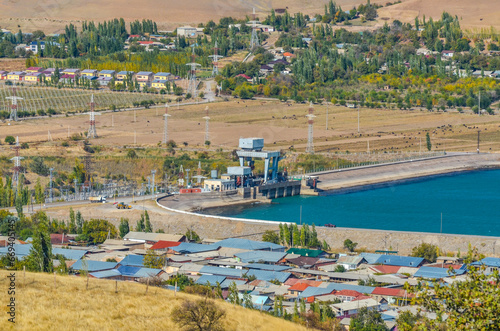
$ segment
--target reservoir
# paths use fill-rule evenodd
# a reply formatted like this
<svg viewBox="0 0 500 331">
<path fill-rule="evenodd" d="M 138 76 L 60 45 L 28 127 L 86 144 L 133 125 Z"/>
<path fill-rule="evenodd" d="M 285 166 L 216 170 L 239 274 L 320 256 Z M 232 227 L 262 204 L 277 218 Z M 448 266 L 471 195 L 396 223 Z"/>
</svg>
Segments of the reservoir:
<svg viewBox="0 0 500 331">
<path fill-rule="evenodd" d="M 380 185 L 363 187 L 359 189 L 341 192 L 323 192 L 323 196 L 299 196 L 275 199 L 272 204 L 262 204 L 251 206 L 240 206 L 210 211 L 208 213 L 241 218 L 313 224 L 320 226 L 330 223 L 340 227 L 439 233 L 494 236 L 500 236 L 500 170 L 485 170 L 436 176 L 396 183 L 387 183 Z"/>
</svg>

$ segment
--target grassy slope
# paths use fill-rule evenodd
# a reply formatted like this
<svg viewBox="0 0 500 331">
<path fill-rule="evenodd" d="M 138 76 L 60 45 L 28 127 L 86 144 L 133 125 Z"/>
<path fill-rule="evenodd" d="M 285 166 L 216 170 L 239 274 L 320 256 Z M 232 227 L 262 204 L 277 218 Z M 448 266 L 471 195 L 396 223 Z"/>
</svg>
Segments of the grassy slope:
<svg viewBox="0 0 500 331">
<path fill-rule="evenodd" d="M 16 329 L 45 330 L 59 330 L 63 329 L 72 330 L 114 330 L 118 329 L 137 330 L 177 330 L 177 326 L 170 320 L 170 311 L 184 300 L 198 298 L 194 296 L 178 292 L 176 297 L 172 291 L 151 287 L 146 295 L 146 285 L 128 282 L 118 282 L 118 294 L 115 294 L 115 282 L 90 279 L 88 292 L 86 288 L 86 279 L 66 276 L 57 276 L 56 283 L 58 288 L 54 290 L 54 276 L 48 274 L 26 273 L 26 285 L 23 285 L 22 271 L 18 271 L 16 300 L 17 304 Z M 217 301 L 217 305 L 226 310 L 225 327 L 229 330 L 306 330 L 300 326 L 257 311 L 253 311 L 240 307 L 235 307 L 225 302 Z M 2 312 L 6 311 L 7 295 L 6 271 L 0 270 L 0 276 L 1 300 Z M 0 321 L 0 330 L 6 330 L 12 329 L 7 321 L 6 314 L 2 313 Z"/>
</svg>

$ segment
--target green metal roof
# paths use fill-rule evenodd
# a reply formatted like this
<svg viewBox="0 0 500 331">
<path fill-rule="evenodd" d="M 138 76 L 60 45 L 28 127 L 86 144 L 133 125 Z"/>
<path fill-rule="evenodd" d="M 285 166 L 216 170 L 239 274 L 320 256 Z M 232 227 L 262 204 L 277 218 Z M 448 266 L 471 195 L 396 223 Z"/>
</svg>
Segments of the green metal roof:
<svg viewBox="0 0 500 331">
<path fill-rule="evenodd" d="M 324 253 L 324 251 L 320 250 L 316 250 L 301 248 L 291 248 L 286 252 L 289 254 L 295 254 L 308 257 L 317 257 Z"/>
</svg>

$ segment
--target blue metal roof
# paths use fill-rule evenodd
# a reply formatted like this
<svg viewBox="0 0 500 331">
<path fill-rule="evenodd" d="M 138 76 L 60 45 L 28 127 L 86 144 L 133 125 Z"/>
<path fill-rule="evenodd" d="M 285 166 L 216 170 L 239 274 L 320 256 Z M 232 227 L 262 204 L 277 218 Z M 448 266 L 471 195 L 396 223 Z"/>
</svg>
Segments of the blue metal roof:
<svg viewBox="0 0 500 331">
<path fill-rule="evenodd" d="M 290 273 L 274 271 L 256 270 L 244 270 L 228 268 L 223 268 L 211 266 L 203 266 L 199 272 L 202 274 L 207 274 L 225 276 L 231 277 L 240 278 L 245 274 L 256 277 L 256 279 L 261 280 L 270 281 L 276 279 L 282 283 L 286 281 L 291 275 Z"/>
<path fill-rule="evenodd" d="M 368 264 L 375 264 L 377 260 L 381 258 L 383 256 L 382 254 L 368 253 L 362 253 L 358 255 L 362 257 L 367 261 Z"/>
<path fill-rule="evenodd" d="M 106 262 L 90 260 L 85 260 L 86 264 L 87 265 L 85 269 L 90 272 L 98 271 L 107 270 L 115 268 L 118 263 L 112 262 Z M 73 264 L 71 268 L 74 270 L 83 270 L 82 264 L 82 260 L 80 259 Z"/>
<path fill-rule="evenodd" d="M 483 259 L 477 262 L 480 262 L 477 264 L 483 264 L 489 267 L 500 267 L 500 258 L 491 257 L 487 257 Z"/>
<path fill-rule="evenodd" d="M 232 283 L 234 283 L 238 286 L 239 285 L 243 285 L 247 283 L 247 281 L 245 280 L 238 280 L 230 279 L 226 278 L 220 285 L 222 289 L 228 288 Z"/>
<path fill-rule="evenodd" d="M 107 278 L 119 276 L 121 275 L 119 271 L 115 269 L 110 269 L 112 270 L 109 270 L 97 272 L 90 273 L 91 276 L 98 278 Z"/>
<path fill-rule="evenodd" d="M 414 275 L 414 277 L 420 277 L 428 279 L 439 279 L 447 277 L 451 277 L 457 275 L 461 275 L 466 273 L 466 270 L 462 269 L 452 269 L 451 271 L 447 268 L 428 267 L 424 266 L 423 265 Z"/>
<path fill-rule="evenodd" d="M 220 245 L 213 244 L 209 245 L 200 244 L 192 243 L 187 243 L 183 242 L 178 245 L 179 246 L 171 247 L 170 248 L 170 249 L 183 254 L 187 254 L 203 252 L 210 251 L 218 250 L 220 247 Z"/>
<path fill-rule="evenodd" d="M 119 262 L 120 265 L 125 266 L 131 266 L 142 267 L 144 266 L 143 261 L 144 261 L 144 257 L 140 255 L 127 255 L 123 260 Z"/>
<path fill-rule="evenodd" d="M 214 243 L 222 247 L 236 248 L 240 249 L 255 250 L 280 251 L 285 251 L 285 247 L 277 244 L 267 242 L 255 241 L 246 239 L 236 238 L 229 238 L 218 242 Z"/>
<path fill-rule="evenodd" d="M 78 260 L 82 258 L 86 253 L 88 251 L 80 250 L 67 249 L 57 248 L 52 248 L 52 252 L 54 256 L 59 254 L 64 255 L 65 259 L 72 260 Z"/>
<path fill-rule="evenodd" d="M 311 286 L 306 288 L 298 297 L 300 298 L 304 298 L 312 296 L 322 295 L 332 293 L 335 289 L 336 291 L 345 290 L 353 290 L 362 293 L 370 294 L 374 291 L 375 287 L 363 286 L 347 284 L 339 283 L 330 283 L 325 287 L 313 287 Z"/>
<path fill-rule="evenodd" d="M 309 286 L 301 293 L 300 293 L 298 297 L 301 298 L 305 298 L 313 296 L 329 294 L 333 291 L 333 289 L 323 288 L 325 287 L 318 288 L 320 287 L 315 287 Z"/>
<path fill-rule="evenodd" d="M 13 247 L 15 251 L 15 256 L 19 259 L 21 259 L 28 255 L 29 255 L 32 244 L 14 244 Z M 8 253 L 8 247 L 0 247 L 0 255 L 4 255 Z"/>
<path fill-rule="evenodd" d="M 123 265 L 117 268 L 117 269 L 119 273 L 123 276 L 130 277 L 138 277 L 138 278 L 155 276 L 156 275 L 162 271 L 161 269 L 147 268 L 136 267 L 130 266 L 123 266 Z"/>
<path fill-rule="evenodd" d="M 277 263 L 286 256 L 285 252 L 262 251 L 249 251 L 235 254 L 236 257 L 241 259 L 242 262 L 260 262 Z"/>
<path fill-rule="evenodd" d="M 244 265 L 245 268 L 262 270 L 275 271 L 282 271 L 287 270 L 292 268 L 288 266 L 275 265 L 267 264 L 255 263 L 252 263 Z"/>
<path fill-rule="evenodd" d="M 216 283 L 222 284 L 226 278 L 225 276 L 211 275 L 203 275 L 194 283 L 202 285 L 207 285 L 207 283 L 212 286 L 216 286 L 218 284 Z"/>
<path fill-rule="evenodd" d="M 404 256 L 392 255 L 376 254 L 372 253 L 361 253 L 359 256 L 363 257 L 369 264 L 379 264 L 396 266 L 409 267 L 418 267 L 424 260 L 423 258 L 415 257 Z"/>
<path fill-rule="evenodd" d="M 101 73 L 99 74 L 112 74 L 116 72 L 113 70 L 103 70 L 99 72 Z"/>
</svg>

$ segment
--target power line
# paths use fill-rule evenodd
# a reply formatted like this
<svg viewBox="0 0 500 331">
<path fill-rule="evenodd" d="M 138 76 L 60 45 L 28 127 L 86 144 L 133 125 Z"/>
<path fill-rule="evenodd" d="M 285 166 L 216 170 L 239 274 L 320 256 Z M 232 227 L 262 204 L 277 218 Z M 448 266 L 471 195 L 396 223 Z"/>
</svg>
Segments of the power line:
<svg viewBox="0 0 500 331">
<path fill-rule="evenodd" d="M 313 114 L 314 110 L 313 108 L 312 101 L 310 104 L 309 111 L 308 115 L 305 116 L 308 118 L 308 141 L 306 151 L 306 153 L 310 153 L 312 154 L 314 153 L 313 136 L 313 130 L 314 118 L 317 117 Z"/>
</svg>

